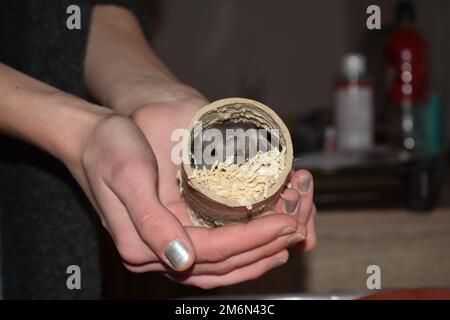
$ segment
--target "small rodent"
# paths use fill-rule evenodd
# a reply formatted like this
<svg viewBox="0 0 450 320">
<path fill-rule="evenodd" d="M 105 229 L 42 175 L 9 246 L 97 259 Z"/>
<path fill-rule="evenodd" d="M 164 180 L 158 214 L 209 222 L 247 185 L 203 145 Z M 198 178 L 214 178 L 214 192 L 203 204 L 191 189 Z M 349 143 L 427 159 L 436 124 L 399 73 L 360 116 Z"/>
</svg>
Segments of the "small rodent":
<svg viewBox="0 0 450 320">
<path fill-rule="evenodd" d="M 209 169 L 214 161 L 224 162 L 228 156 L 233 156 L 233 162 L 238 165 L 243 159 L 244 162 L 255 156 L 257 151 L 267 151 L 274 142 L 272 136 L 267 130 L 261 129 L 249 122 L 227 122 L 215 125 L 212 129 L 217 129 L 218 131 L 203 131 L 202 135 L 198 135 L 194 140 L 192 151 L 193 159 L 199 168 L 205 167 Z M 222 139 L 216 142 L 215 137 L 220 132 Z M 245 138 L 244 144 L 238 142 L 239 137 Z M 227 148 L 234 147 L 227 155 Z M 205 158 L 213 159 L 208 162 Z"/>
</svg>

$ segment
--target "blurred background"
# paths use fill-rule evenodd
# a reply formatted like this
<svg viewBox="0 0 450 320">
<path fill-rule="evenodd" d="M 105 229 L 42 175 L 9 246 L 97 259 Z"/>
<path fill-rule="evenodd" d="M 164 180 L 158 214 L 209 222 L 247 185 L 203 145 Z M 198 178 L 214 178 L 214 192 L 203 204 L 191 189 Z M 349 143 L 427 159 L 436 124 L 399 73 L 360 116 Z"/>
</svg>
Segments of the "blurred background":
<svg viewBox="0 0 450 320">
<path fill-rule="evenodd" d="M 114 252 L 105 252 L 106 289 L 109 298 L 166 298 L 208 296 L 259 296 L 280 295 L 294 297 L 306 297 L 316 294 L 356 295 L 366 290 L 367 268 L 370 264 L 381 267 L 383 289 L 422 287 L 450 288 L 450 210 L 448 172 L 449 157 L 448 150 L 450 116 L 447 107 L 450 100 L 449 64 L 450 46 L 450 2 L 446 0 L 411 1 L 315 0 L 276 1 L 238 0 L 150 0 L 141 2 L 151 22 L 153 47 L 177 77 L 196 88 L 210 100 L 238 96 L 259 100 L 274 109 L 290 127 L 296 154 L 295 167 L 309 169 L 315 178 L 316 204 L 319 210 L 317 221 L 318 247 L 313 253 L 292 253 L 288 264 L 255 281 L 235 286 L 207 291 L 177 285 L 158 275 L 133 275 L 122 268 Z M 371 4 L 381 8 L 381 29 L 369 30 L 366 23 L 370 15 L 366 11 Z"/>
</svg>

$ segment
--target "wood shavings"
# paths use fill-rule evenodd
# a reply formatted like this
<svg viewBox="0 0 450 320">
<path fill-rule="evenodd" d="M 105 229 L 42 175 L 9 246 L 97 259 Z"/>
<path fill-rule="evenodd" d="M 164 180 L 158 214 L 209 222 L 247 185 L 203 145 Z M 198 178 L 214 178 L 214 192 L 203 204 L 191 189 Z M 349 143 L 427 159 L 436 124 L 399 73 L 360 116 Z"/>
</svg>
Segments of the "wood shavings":
<svg viewBox="0 0 450 320">
<path fill-rule="evenodd" d="M 243 164 L 239 165 L 233 162 L 233 157 L 229 157 L 223 162 L 215 161 L 209 169 L 205 167 L 201 168 L 196 167 L 192 170 L 192 174 L 187 179 L 199 186 L 204 190 L 217 195 L 238 206 L 244 206 L 248 209 L 252 209 L 252 205 L 264 200 L 268 197 L 268 190 L 277 183 L 279 175 L 283 170 L 285 166 L 285 147 L 280 151 L 276 147 L 266 152 L 259 151 L 255 156 L 247 161 Z"/>
</svg>

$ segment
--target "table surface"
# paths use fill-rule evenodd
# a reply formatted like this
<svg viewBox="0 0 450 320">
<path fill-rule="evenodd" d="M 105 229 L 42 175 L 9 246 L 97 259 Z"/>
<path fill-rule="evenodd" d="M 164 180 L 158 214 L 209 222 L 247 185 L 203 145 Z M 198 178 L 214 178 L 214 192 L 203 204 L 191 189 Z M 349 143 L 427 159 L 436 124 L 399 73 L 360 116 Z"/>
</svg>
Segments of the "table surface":
<svg viewBox="0 0 450 320">
<path fill-rule="evenodd" d="M 450 288 L 450 209 L 440 209 L 428 214 L 412 214 L 405 210 L 363 211 L 348 212 L 328 211 L 318 215 L 317 222 L 318 246 L 315 251 L 305 254 L 292 252 L 288 263 L 254 282 L 217 290 L 219 294 L 231 295 L 260 294 L 299 294 L 303 293 L 349 295 L 367 290 L 367 266 L 378 265 L 381 270 L 381 281 L 382 289 L 419 288 Z"/>
<path fill-rule="evenodd" d="M 368 291 L 366 283 L 368 277 L 367 266 L 378 265 L 381 270 L 381 286 L 383 290 L 414 288 L 450 288 L 450 209 L 440 209 L 428 214 L 412 214 L 404 210 L 342 211 L 333 211 L 319 212 L 317 219 L 318 246 L 313 252 L 304 254 L 291 250 L 289 262 L 283 266 L 271 271 L 257 280 L 229 287 L 206 291 L 177 284 L 156 273 L 140 274 L 126 273 L 114 277 L 115 288 L 109 297 L 148 298 L 205 297 L 210 299 L 219 297 L 239 297 L 301 299 L 352 299 L 366 296 L 374 292 Z"/>
</svg>

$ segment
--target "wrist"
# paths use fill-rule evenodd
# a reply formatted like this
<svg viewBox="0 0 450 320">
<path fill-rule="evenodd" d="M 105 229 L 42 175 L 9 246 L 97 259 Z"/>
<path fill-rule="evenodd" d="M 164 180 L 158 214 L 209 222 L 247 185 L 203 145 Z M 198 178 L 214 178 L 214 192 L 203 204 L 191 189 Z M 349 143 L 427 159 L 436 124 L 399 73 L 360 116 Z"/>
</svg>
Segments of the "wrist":
<svg viewBox="0 0 450 320">
<path fill-rule="evenodd" d="M 86 146 L 89 142 L 92 135 L 99 123 L 115 113 L 110 109 L 92 104 L 86 101 L 64 93 L 59 93 L 48 96 L 45 100 L 48 106 L 51 106 L 54 111 L 52 115 L 52 123 L 49 123 L 50 129 L 44 131 L 48 138 L 41 141 L 48 141 L 44 147 L 47 151 L 60 160 L 68 167 L 72 167 L 80 162 Z"/>
<path fill-rule="evenodd" d="M 69 163 L 75 159 L 86 142 L 89 138 L 89 134 L 95 127 L 96 123 L 113 112 L 107 109 L 91 104 L 86 101 L 61 91 L 0 63 L 0 94 L 1 98 L 0 105 L 0 132 L 29 142 L 46 151 L 64 162 Z"/>
<path fill-rule="evenodd" d="M 134 77 L 117 85 L 110 93 L 108 99 L 108 105 L 119 114 L 125 116 L 129 117 L 141 107 L 147 105 L 157 103 L 169 103 L 180 101 L 197 101 L 201 104 L 205 104 L 207 101 L 197 90 L 176 80 L 163 77 L 162 78 L 142 75 Z"/>
</svg>

